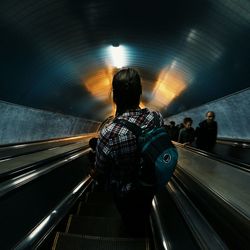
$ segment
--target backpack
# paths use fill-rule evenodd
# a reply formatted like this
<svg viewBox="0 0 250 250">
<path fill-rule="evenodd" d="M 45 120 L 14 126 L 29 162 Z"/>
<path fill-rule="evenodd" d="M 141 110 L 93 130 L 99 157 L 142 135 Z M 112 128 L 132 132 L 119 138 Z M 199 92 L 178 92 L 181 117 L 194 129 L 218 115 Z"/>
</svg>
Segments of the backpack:
<svg viewBox="0 0 250 250">
<path fill-rule="evenodd" d="M 157 114 L 153 111 L 154 119 L 154 127 L 149 129 L 143 129 L 137 125 L 133 123 L 126 120 L 120 119 L 116 119 L 116 123 L 122 124 L 136 136 L 138 149 L 141 159 L 139 174 L 139 181 L 142 186 L 154 186 L 159 189 L 165 186 L 172 176 L 176 166 L 177 165 L 178 155 L 177 151 L 170 138 L 165 128 L 160 126 L 160 120 Z"/>
</svg>

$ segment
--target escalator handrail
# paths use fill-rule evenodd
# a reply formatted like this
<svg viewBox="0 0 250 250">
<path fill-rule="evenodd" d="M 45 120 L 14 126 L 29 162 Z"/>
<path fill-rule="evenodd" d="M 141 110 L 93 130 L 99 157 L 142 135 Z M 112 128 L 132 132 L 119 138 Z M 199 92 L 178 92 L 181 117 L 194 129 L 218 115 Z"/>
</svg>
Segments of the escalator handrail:
<svg viewBox="0 0 250 250">
<path fill-rule="evenodd" d="M 223 241 L 216 232 L 210 225 L 205 218 L 200 212 L 190 199 L 185 193 L 185 192 L 176 181 L 174 177 L 168 182 L 167 188 L 171 196 L 175 202 L 184 219 L 193 235 L 201 249 L 227 249 L 227 247 Z"/>
<path fill-rule="evenodd" d="M 217 138 L 216 143 L 230 145 L 234 147 L 249 148 L 250 148 L 250 141 L 248 140 L 231 139 L 225 138 Z"/>
<path fill-rule="evenodd" d="M 88 174 L 80 183 L 74 187 L 70 193 L 66 195 L 62 201 L 48 214 L 15 246 L 14 249 L 18 250 L 31 249 L 37 249 L 38 246 L 42 244 L 42 243 L 52 231 L 65 216 L 75 203 L 79 197 L 83 194 L 92 182 L 94 180 Z"/>
<path fill-rule="evenodd" d="M 155 196 L 152 202 L 152 212 L 150 216 L 150 220 L 151 228 L 153 235 L 154 242 L 155 248 L 156 250 L 160 250 L 171 249 L 171 240 L 164 228 L 164 226 L 161 221 L 160 212 L 160 207 L 158 203 L 158 199 Z M 155 224 L 157 228 L 157 232 L 155 232 L 154 228 L 153 224 Z M 160 242 L 157 242 L 156 236 L 156 234 L 158 238 L 159 236 Z"/>
<path fill-rule="evenodd" d="M 188 242 L 195 242 L 195 246 L 199 246 L 199 249 L 217 249 L 223 250 L 227 249 L 226 245 L 195 206 L 178 184 L 172 178 L 166 186 L 166 190 L 160 194 L 156 194 L 152 203 L 152 212 L 150 218 L 151 226 L 155 248 L 157 250 L 176 249 L 180 249 L 180 245 L 176 246 L 176 243 L 183 242 L 183 241 L 188 244 Z M 167 225 L 168 221 L 164 218 L 170 216 L 179 216 L 173 220 L 178 221 L 172 231 L 171 224 Z M 171 201 L 174 205 L 174 207 L 165 207 L 164 200 L 171 199 Z M 178 230 L 180 237 L 176 238 L 175 232 Z M 189 241 L 186 237 L 190 237 Z M 172 210 L 175 209 L 176 213 Z M 185 230 L 182 233 L 181 230 Z M 188 231 L 188 234 L 184 233 Z"/>
</svg>

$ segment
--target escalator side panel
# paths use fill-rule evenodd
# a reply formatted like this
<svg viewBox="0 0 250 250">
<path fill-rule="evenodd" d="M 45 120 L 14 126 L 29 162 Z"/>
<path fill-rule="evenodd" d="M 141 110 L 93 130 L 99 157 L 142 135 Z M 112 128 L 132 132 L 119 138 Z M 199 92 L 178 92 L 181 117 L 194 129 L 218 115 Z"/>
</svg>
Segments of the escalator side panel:
<svg viewBox="0 0 250 250">
<path fill-rule="evenodd" d="M 248 219 L 237 211 L 232 208 L 226 201 L 220 198 L 214 193 L 211 192 L 207 187 L 196 180 L 189 174 L 182 170 L 184 169 L 176 168 L 175 175 L 179 183 L 184 189 L 189 196 L 195 204 L 207 219 L 210 224 L 215 228 L 217 232 L 230 248 L 235 249 L 249 249 L 250 235 L 250 224 Z"/>
</svg>

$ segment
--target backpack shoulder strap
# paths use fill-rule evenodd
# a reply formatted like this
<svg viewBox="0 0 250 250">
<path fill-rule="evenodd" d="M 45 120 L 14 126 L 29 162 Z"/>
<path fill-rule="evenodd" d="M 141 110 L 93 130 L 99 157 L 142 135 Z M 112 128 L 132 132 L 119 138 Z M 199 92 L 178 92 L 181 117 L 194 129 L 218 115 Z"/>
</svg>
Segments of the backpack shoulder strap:
<svg viewBox="0 0 250 250">
<path fill-rule="evenodd" d="M 156 112 L 152 112 L 154 117 L 154 125 L 158 127 L 160 127 L 160 119 Z"/>
</svg>

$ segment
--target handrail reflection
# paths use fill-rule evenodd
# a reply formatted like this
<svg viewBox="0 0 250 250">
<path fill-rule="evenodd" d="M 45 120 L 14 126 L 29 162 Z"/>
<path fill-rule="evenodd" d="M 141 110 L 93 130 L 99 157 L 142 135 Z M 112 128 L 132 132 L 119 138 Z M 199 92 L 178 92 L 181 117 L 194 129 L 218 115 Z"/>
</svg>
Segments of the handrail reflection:
<svg viewBox="0 0 250 250">
<path fill-rule="evenodd" d="M 35 228 L 34 228 L 16 245 L 14 249 L 18 250 L 29 249 L 35 249 L 41 244 L 43 239 L 47 237 L 48 235 L 55 227 L 59 222 L 68 212 L 75 202 L 84 192 L 89 186 L 92 182 L 93 180 L 90 175 L 88 175 L 79 183 L 73 189 L 51 212 L 45 216 L 43 220 L 38 223 Z"/>
</svg>

